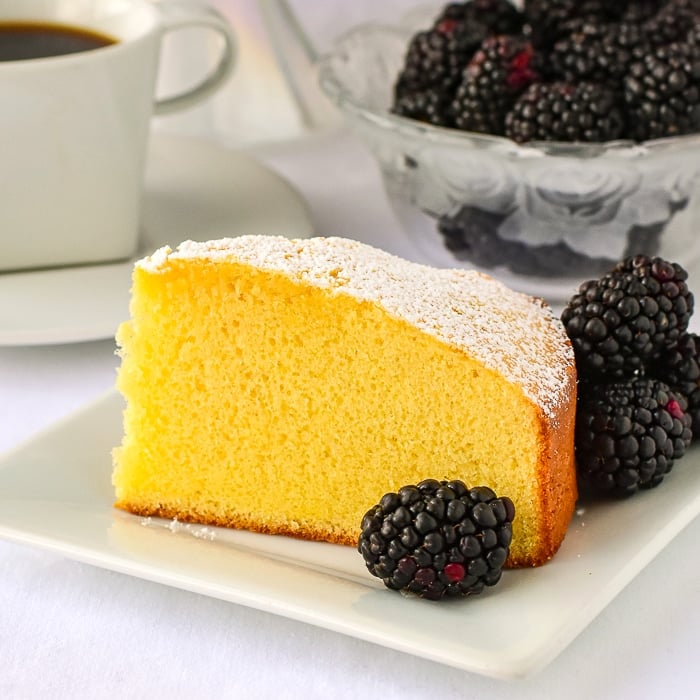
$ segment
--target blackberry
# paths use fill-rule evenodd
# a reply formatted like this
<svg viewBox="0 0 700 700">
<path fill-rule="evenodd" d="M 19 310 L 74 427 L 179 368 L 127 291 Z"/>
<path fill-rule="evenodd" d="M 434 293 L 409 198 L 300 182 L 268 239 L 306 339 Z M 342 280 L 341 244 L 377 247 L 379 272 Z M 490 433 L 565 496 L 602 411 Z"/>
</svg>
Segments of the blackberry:
<svg viewBox="0 0 700 700">
<path fill-rule="evenodd" d="M 690 43 L 671 43 L 645 55 L 643 59 L 633 62 L 624 78 L 624 103 L 629 116 L 629 136 L 637 141 L 686 134 L 700 130 L 700 46 Z"/>
<path fill-rule="evenodd" d="M 409 44 L 402 69 L 396 82 L 394 91 L 396 100 L 407 94 L 435 89 L 441 93 L 454 91 L 461 79 L 462 73 L 473 55 L 487 37 L 494 34 L 518 33 L 522 25 L 522 17 L 512 4 L 505 0 L 474 0 L 466 3 L 453 3 L 446 6 L 429 29 L 415 34 Z"/>
<path fill-rule="evenodd" d="M 684 41 L 689 29 L 697 25 L 700 17 L 700 3 L 696 0 L 671 0 L 662 5 L 656 14 L 648 18 L 644 24 L 644 29 L 653 45 L 660 46 L 674 42 Z"/>
<path fill-rule="evenodd" d="M 692 437 L 690 416 L 685 413 L 684 401 L 674 394 L 664 383 L 648 378 L 637 378 L 631 381 L 593 386 L 593 390 L 583 392 L 578 402 L 576 422 L 575 453 L 578 477 L 583 491 L 588 487 L 596 492 L 627 497 L 638 490 L 657 486 L 672 468 L 674 460 L 682 457 Z"/>
<path fill-rule="evenodd" d="M 558 81 L 574 82 L 581 80 L 601 81 L 605 78 L 606 74 L 599 64 L 599 57 L 602 43 L 608 32 L 607 26 L 586 19 L 573 22 L 567 34 L 556 41 L 549 52 L 547 61 L 548 75 Z"/>
<path fill-rule="evenodd" d="M 619 17 L 621 10 L 619 3 L 615 3 L 604 0 L 524 0 L 524 13 L 526 22 L 534 44 L 539 48 L 551 46 L 560 38 L 568 33 L 572 21 L 576 20 L 585 19 L 601 24 L 606 24 Z"/>
<path fill-rule="evenodd" d="M 433 29 L 416 33 L 409 44 L 402 69 L 395 84 L 394 93 L 397 100 L 405 95 L 428 90 L 441 91 L 449 91 L 454 89 L 471 54 L 469 50 L 462 51 L 455 39 L 454 32 L 447 32 Z M 474 49 L 478 47 L 482 38 L 480 34 Z"/>
<path fill-rule="evenodd" d="M 501 244 L 494 244 L 498 239 L 498 229 L 508 215 L 487 211 L 476 207 L 464 205 L 456 213 L 439 217 L 437 227 L 444 240 L 445 247 L 453 253 L 456 258 L 468 260 L 474 264 L 484 268 L 492 268 L 501 264 L 513 257 L 511 247 L 506 243 L 506 251 Z M 525 248 L 521 243 L 519 248 Z"/>
<path fill-rule="evenodd" d="M 495 585 L 501 579 L 502 569 L 508 556 L 515 510 L 512 501 L 506 497 L 498 497 L 491 489 L 484 487 L 468 488 L 461 480 L 441 481 L 429 479 L 414 485 L 403 486 L 395 493 L 388 493 L 363 516 L 358 547 L 371 574 L 381 579 L 388 588 L 409 591 L 427 599 L 436 600 L 446 597 L 461 597 L 480 593 L 485 586 Z"/>
<path fill-rule="evenodd" d="M 479 267 L 488 269 L 504 267 L 517 274 L 551 277 L 561 276 L 562 269 L 566 269 L 568 277 L 606 273 L 616 261 L 607 257 L 590 257 L 571 248 L 564 242 L 535 246 L 515 240 L 509 240 L 500 236 L 500 228 L 511 212 L 507 211 L 498 212 L 488 211 L 472 205 L 462 205 L 453 212 L 438 217 L 437 228 L 443 239 L 445 247 L 459 260 L 467 260 Z M 687 199 L 675 203 L 667 220 L 644 226 L 635 224 L 627 233 L 628 241 L 625 252 L 626 257 L 640 254 L 643 250 L 652 256 L 658 251 L 662 234 L 669 220 L 687 205 Z"/>
<path fill-rule="evenodd" d="M 561 318 L 575 351 L 577 368 L 580 377 L 600 377 L 623 378 L 642 373 L 665 352 L 673 348 L 686 331 L 694 304 L 694 298 L 687 286 L 687 272 L 678 264 L 665 261 L 661 258 L 639 255 L 622 260 L 608 273 L 598 280 L 591 280 L 582 284 L 563 310 Z"/>
<path fill-rule="evenodd" d="M 642 24 L 658 13 L 661 8 L 668 0 L 629 0 L 626 5 L 622 13 L 622 21 L 637 24 Z"/>
<path fill-rule="evenodd" d="M 436 89 L 426 89 L 426 90 L 407 93 L 399 97 L 395 101 L 391 111 L 397 115 L 418 120 L 439 126 L 452 126 L 452 121 L 449 112 L 450 94 L 444 90 Z"/>
<path fill-rule="evenodd" d="M 621 94 L 622 88 L 622 79 L 633 63 L 642 60 L 652 49 L 653 45 L 648 31 L 642 23 L 624 21 L 611 24 L 603 24 L 588 20 L 580 20 L 573 23 L 570 32 L 555 43 L 549 54 L 550 75 L 556 79 L 572 82 L 583 80 L 601 83 Z"/>
<path fill-rule="evenodd" d="M 682 336 L 675 347 L 665 352 L 654 365 L 651 372 L 654 376 L 667 384 L 674 393 L 682 395 L 688 403 L 687 410 L 692 422 L 691 427 L 694 439 L 700 438 L 700 337 L 695 334 L 689 333 Z"/>
<path fill-rule="evenodd" d="M 493 213 L 473 206 L 462 206 L 455 214 L 441 216 L 438 221 L 438 229 L 444 239 L 446 248 L 452 252 L 457 259 L 468 260 L 475 265 L 488 269 L 503 266 L 517 274 L 534 275 L 545 277 L 560 276 L 562 269 L 567 269 L 567 274 L 574 275 L 597 268 L 602 272 L 610 267 L 612 261 L 606 258 L 590 258 L 571 249 L 565 243 L 537 246 L 532 246 L 522 242 L 507 240 L 499 236 L 498 230 L 508 214 Z"/>
<path fill-rule="evenodd" d="M 468 64 L 451 106 L 451 110 L 455 125 L 460 129 L 476 132 L 503 135 L 505 116 L 520 93 L 538 77 L 533 66 L 533 52 L 531 44 L 521 37 L 498 36 L 487 38 Z"/>
<path fill-rule="evenodd" d="M 622 114 L 613 91 L 599 84 L 586 82 L 576 84 L 556 82 L 550 84 L 534 83 L 517 100 L 505 120 L 505 135 L 519 143 L 536 140 L 543 141 L 593 142 L 616 140 L 622 135 L 624 124 Z"/>
<path fill-rule="evenodd" d="M 447 4 L 435 21 L 435 26 L 439 26 L 442 22 L 449 21 L 464 23 L 471 26 L 482 25 L 489 35 L 497 35 L 516 34 L 520 32 L 523 26 L 524 18 L 521 12 L 508 0 L 471 0 L 467 2 Z"/>
<path fill-rule="evenodd" d="M 641 24 L 630 22 L 623 22 L 609 26 L 599 44 L 595 48 L 596 52 L 597 76 L 601 80 L 621 94 L 623 80 L 631 65 L 642 60 L 652 50 L 648 34 Z"/>
</svg>

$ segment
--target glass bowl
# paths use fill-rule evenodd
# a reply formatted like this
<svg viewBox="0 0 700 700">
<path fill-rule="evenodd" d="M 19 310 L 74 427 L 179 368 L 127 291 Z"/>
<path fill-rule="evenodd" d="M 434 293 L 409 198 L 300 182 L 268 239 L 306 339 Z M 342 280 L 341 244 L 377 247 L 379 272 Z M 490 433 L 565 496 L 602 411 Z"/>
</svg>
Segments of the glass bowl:
<svg viewBox="0 0 700 700">
<path fill-rule="evenodd" d="M 658 255 L 690 267 L 700 254 L 700 238 L 695 229 L 699 208 L 700 134 L 640 143 L 628 141 L 588 144 L 546 143 L 517 144 L 508 139 L 438 127 L 390 114 L 392 92 L 413 28 L 408 25 L 387 26 L 374 23 L 357 27 L 340 37 L 319 63 L 319 84 L 377 159 L 390 204 L 424 262 L 441 267 L 475 267 L 499 278 L 513 288 L 544 297 L 553 302 L 565 300 L 583 280 L 599 276 L 624 256 L 641 253 Z"/>
</svg>

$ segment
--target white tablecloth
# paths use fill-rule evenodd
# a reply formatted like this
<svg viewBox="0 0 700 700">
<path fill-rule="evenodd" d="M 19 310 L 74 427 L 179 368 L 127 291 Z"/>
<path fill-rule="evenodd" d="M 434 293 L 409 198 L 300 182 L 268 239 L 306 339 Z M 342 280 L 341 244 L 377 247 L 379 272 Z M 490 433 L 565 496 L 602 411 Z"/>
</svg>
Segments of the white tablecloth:
<svg viewBox="0 0 700 700">
<path fill-rule="evenodd" d="M 522 681 L 504 682 L 473 675 L 291 620 L 96 568 L 24 546 L 0 542 L 0 698 L 379 698 L 383 700 L 416 698 L 573 699 L 697 697 L 700 687 L 700 665 L 697 660 L 700 637 L 700 561 L 696 549 L 700 534 L 700 519 L 678 536 L 551 665 L 539 674 Z M 411 250 L 397 235 L 397 227 L 379 187 L 377 169 L 368 154 L 352 140 L 321 137 L 306 143 L 277 144 L 255 151 L 261 159 L 293 181 L 308 200 L 318 233 L 353 236 L 411 256 Z M 13 446 L 112 387 L 117 363 L 112 339 L 61 346 L 0 348 L 0 451 Z"/>
</svg>

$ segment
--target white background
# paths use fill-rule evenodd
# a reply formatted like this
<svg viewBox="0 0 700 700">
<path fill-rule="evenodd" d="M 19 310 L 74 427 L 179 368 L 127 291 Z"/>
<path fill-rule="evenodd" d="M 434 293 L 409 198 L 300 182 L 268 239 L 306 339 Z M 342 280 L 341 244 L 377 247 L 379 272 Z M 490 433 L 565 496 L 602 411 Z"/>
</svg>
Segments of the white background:
<svg viewBox="0 0 700 700">
<path fill-rule="evenodd" d="M 468 674 L 290 620 L 96 568 L 31 548 L 0 542 L 0 698 L 368 698 L 406 700 L 410 698 L 589 699 L 696 697 L 700 683 L 697 648 L 700 644 L 700 520 L 677 537 L 554 662 L 538 675 L 523 681 L 503 682 Z M 41 347 L 0 348 L 0 451 L 12 447 L 111 387 L 117 363 L 112 339 L 97 342 Z M 238 26 L 248 61 L 229 87 L 208 106 L 156 127 L 193 134 L 232 145 L 256 144 L 297 136 L 301 124 L 270 58 L 253 3 L 219 0 L 219 5 Z M 302 148 L 280 144 L 256 151 L 269 165 L 290 177 L 309 202 L 319 232 L 348 234 L 358 229 L 366 239 L 374 229 L 380 242 L 394 248 L 394 227 L 368 154 L 356 153 L 353 168 L 325 162 L 321 151 L 306 160 Z M 177 74 L 176 64 L 170 63 L 164 85 Z"/>
</svg>

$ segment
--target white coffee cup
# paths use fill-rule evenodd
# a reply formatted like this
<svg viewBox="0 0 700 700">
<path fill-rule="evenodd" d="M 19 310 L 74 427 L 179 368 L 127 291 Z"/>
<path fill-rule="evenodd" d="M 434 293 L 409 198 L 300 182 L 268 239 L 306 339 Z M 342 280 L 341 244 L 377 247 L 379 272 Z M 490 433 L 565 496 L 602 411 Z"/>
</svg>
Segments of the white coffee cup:
<svg viewBox="0 0 700 700">
<path fill-rule="evenodd" d="M 0 24 L 23 22 L 62 25 L 94 31 L 115 38 L 115 44 L 78 53 L 40 58 L 0 61 L 0 271 L 104 262 L 128 258 L 135 253 L 138 243 L 141 191 L 151 116 L 183 109 L 205 98 L 225 81 L 235 61 L 235 40 L 228 22 L 213 9 L 203 5 L 135 0 L 0 0 Z M 166 33 L 193 27 L 210 29 L 222 36 L 222 50 L 210 73 L 198 84 L 179 94 L 155 98 L 161 41 Z"/>
</svg>

